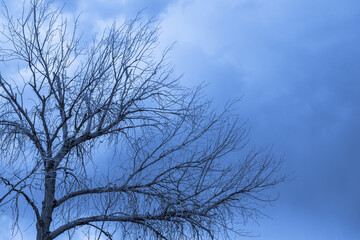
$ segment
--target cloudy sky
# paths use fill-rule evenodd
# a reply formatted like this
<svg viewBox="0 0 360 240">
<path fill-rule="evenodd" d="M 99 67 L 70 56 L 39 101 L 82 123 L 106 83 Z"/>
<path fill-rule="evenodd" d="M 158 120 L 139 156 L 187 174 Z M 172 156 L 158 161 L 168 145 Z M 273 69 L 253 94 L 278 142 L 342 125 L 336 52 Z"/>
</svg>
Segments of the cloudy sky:
<svg viewBox="0 0 360 240">
<path fill-rule="evenodd" d="M 161 47 L 176 42 L 176 48 L 169 54 L 176 67 L 176 74 L 184 74 L 182 81 L 184 85 L 192 86 L 204 82 L 208 83 L 207 96 L 220 106 L 228 99 L 242 97 L 238 110 L 251 128 L 251 143 L 263 146 L 271 146 L 275 154 L 285 156 L 283 172 L 294 173 L 295 179 L 279 188 L 280 198 L 274 206 L 265 210 L 271 218 L 260 219 L 259 224 L 250 223 L 245 229 L 251 230 L 263 240 L 317 240 L 321 239 L 334 240 L 341 239 L 360 240 L 360 41 L 360 1 L 356 0 L 180 0 L 78 0 L 74 1 L 56 0 L 57 4 L 65 4 L 64 12 L 69 16 L 81 13 L 80 23 L 86 31 L 97 31 L 116 19 L 133 18 L 140 9 L 146 17 L 155 17 L 161 20 Z"/>
</svg>

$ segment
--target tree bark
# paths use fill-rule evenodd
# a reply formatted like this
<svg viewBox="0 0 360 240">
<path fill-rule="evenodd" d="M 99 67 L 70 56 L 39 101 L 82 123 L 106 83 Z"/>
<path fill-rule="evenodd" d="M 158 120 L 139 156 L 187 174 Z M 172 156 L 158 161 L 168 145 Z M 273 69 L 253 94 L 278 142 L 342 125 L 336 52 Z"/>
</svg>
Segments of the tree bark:
<svg viewBox="0 0 360 240">
<path fill-rule="evenodd" d="M 52 240 L 49 236 L 50 232 L 50 227 L 52 220 L 52 216 L 54 208 L 55 198 L 56 171 L 52 163 L 50 161 L 51 166 L 46 169 L 45 182 L 44 201 L 43 199 L 42 205 L 41 220 L 37 222 L 37 226 L 36 224 L 37 230 L 37 240 Z"/>
</svg>

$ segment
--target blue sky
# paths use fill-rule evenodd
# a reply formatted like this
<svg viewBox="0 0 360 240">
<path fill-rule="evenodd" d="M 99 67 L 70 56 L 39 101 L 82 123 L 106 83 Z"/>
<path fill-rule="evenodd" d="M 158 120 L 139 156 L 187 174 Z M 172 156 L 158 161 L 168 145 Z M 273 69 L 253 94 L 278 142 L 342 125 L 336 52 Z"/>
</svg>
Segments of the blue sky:
<svg viewBox="0 0 360 240">
<path fill-rule="evenodd" d="M 251 143 L 266 146 L 272 146 L 274 153 L 285 156 L 284 172 L 294 172 L 295 179 L 279 188 L 281 199 L 265 211 L 271 218 L 260 219 L 259 224 L 250 224 L 244 228 L 253 231 L 254 235 L 261 235 L 258 239 L 271 240 L 323 239 L 332 240 L 342 239 L 353 240 L 360 239 L 360 93 L 360 1 L 354 0 L 203 0 L 149 0 L 78 0 L 74 1 L 56 0 L 58 4 L 66 3 L 64 10 L 69 17 L 81 13 L 80 24 L 88 31 L 98 31 L 115 19 L 131 18 L 142 8 L 144 16 L 154 16 L 161 20 L 161 47 L 167 46 L 176 41 L 176 48 L 169 54 L 176 67 L 176 74 L 184 74 L 182 81 L 184 85 L 191 86 L 204 82 L 208 83 L 207 94 L 219 107 L 229 98 L 243 97 L 237 111 L 246 119 L 251 130 Z"/>
<path fill-rule="evenodd" d="M 149 7 L 150 14 L 157 14 L 162 21 L 162 37 L 165 42 L 177 41 L 177 45 L 172 54 L 178 71 L 185 73 L 183 81 L 187 84 L 204 82 L 209 82 L 208 95 L 220 104 L 230 97 L 244 97 L 238 110 L 248 121 L 252 134 L 252 143 L 273 147 L 275 154 L 285 154 L 284 171 L 295 172 L 296 179 L 280 188 L 281 197 L 274 207 L 265 211 L 273 218 L 259 220 L 260 225 L 248 226 L 255 234 L 260 234 L 259 239 L 273 240 L 304 239 L 360 239 L 360 191 L 358 187 L 360 182 L 359 172 L 360 168 L 360 126 L 359 82 L 360 72 L 360 48 L 358 44 L 360 39 L 360 1 L 348 1 L 298 0 L 294 1 L 276 0 L 271 1 L 259 0 L 243 1 L 239 0 L 211 1 L 201 1 L 173 1 L 166 5 L 162 2 L 157 2 L 162 7 Z M 147 6 L 145 2 L 138 2 L 139 9 Z"/>
<path fill-rule="evenodd" d="M 258 225 L 251 226 L 255 234 L 260 234 L 260 239 L 272 240 L 293 239 L 360 239 L 360 191 L 358 187 L 360 182 L 360 125 L 359 83 L 360 71 L 360 30 L 358 26 L 360 19 L 360 2 L 335 0 L 330 1 L 316 0 L 289 1 L 281 0 L 249 0 L 201 1 L 175 1 L 163 6 L 158 14 L 163 21 L 162 26 L 163 38 L 165 42 L 178 41 L 172 56 L 178 71 L 185 73 L 183 81 L 189 83 L 209 82 L 208 94 L 220 104 L 230 97 L 244 97 L 238 110 L 248 121 L 252 134 L 252 143 L 273 147 L 275 154 L 285 154 L 284 171 L 294 172 L 296 179 L 280 188 L 281 197 L 274 207 L 265 211 L 273 218 L 260 220 Z M 139 9 L 147 4 L 139 2 Z"/>
</svg>

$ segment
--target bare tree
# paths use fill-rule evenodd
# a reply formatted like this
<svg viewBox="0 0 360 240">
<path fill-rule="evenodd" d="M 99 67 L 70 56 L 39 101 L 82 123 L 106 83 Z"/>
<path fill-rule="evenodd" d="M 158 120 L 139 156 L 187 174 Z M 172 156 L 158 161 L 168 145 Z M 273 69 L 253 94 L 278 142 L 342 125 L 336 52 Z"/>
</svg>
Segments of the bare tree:
<svg viewBox="0 0 360 240">
<path fill-rule="evenodd" d="M 61 11 L 46 1 L 32 0 L 29 5 L 25 4 L 22 15 L 15 19 L 4 3 L 2 8 L 6 21 L 2 29 L 2 47 L 0 51 L 3 71 L 0 76 L 0 107 L 1 193 L 0 202 L 2 209 L 13 208 L 14 227 L 18 226 L 21 211 L 31 211 L 34 217 L 38 240 L 54 239 L 63 234 L 68 234 L 70 240 L 76 230 L 111 239 L 115 231 L 130 238 L 144 237 L 148 239 L 192 239 L 215 238 L 233 228 L 231 224 L 237 219 L 244 221 L 261 213 L 262 206 L 274 200 L 268 190 L 284 180 L 277 174 L 281 162 L 267 153 L 244 147 L 247 140 L 247 131 L 243 122 L 231 110 L 232 104 L 227 105 L 222 111 L 213 109 L 210 101 L 205 100 L 201 87 L 190 89 L 180 87 L 177 79 L 172 77 L 172 67 L 166 58 L 168 50 L 158 55 L 158 28 L 155 21 L 144 21 L 138 18 L 126 22 L 119 26 L 115 24 L 89 44 L 83 44 L 77 32 L 77 21 L 70 26 Z M 13 76 L 3 69 L 11 64 L 19 67 L 18 77 Z M 114 149 L 113 155 L 107 149 Z"/>
</svg>

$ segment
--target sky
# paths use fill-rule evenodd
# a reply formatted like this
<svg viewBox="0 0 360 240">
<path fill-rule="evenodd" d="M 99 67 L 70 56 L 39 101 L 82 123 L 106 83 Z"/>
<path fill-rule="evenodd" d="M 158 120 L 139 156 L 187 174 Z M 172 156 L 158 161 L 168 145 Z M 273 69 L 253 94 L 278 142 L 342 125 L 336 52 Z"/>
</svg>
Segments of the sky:
<svg viewBox="0 0 360 240">
<path fill-rule="evenodd" d="M 81 13 L 80 24 L 86 31 L 97 31 L 115 20 L 133 18 L 140 9 L 145 17 L 154 17 L 160 20 L 161 33 L 160 46 L 168 46 L 176 42 L 175 48 L 169 55 L 175 66 L 175 74 L 184 74 L 181 83 L 187 86 L 194 86 L 204 82 L 208 83 L 207 96 L 214 99 L 214 104 L 221 106 L 229 99 L 242 97 L 237 111 L 247 122 L 250 129 L 251 144 L 272 147 L 274 155 L 284 156 L 283 172 L 293 174 L 293 180 L 276 188 L 280 193 L 280 199 L 264 211 L 270 217 L 260 219 L 258 223 L 250 223 L 244 228 L 264 240 L 339 240 L 360 240 L 360 93 L 360 1 L 354 0 L 191 0 L 77 0 L 71 1 L 55 0 L 55 4 L 64 5 L 64 11 L 69 17 Z M 6 219 L 0 217 L 0 226 Z"/>
</svg>

